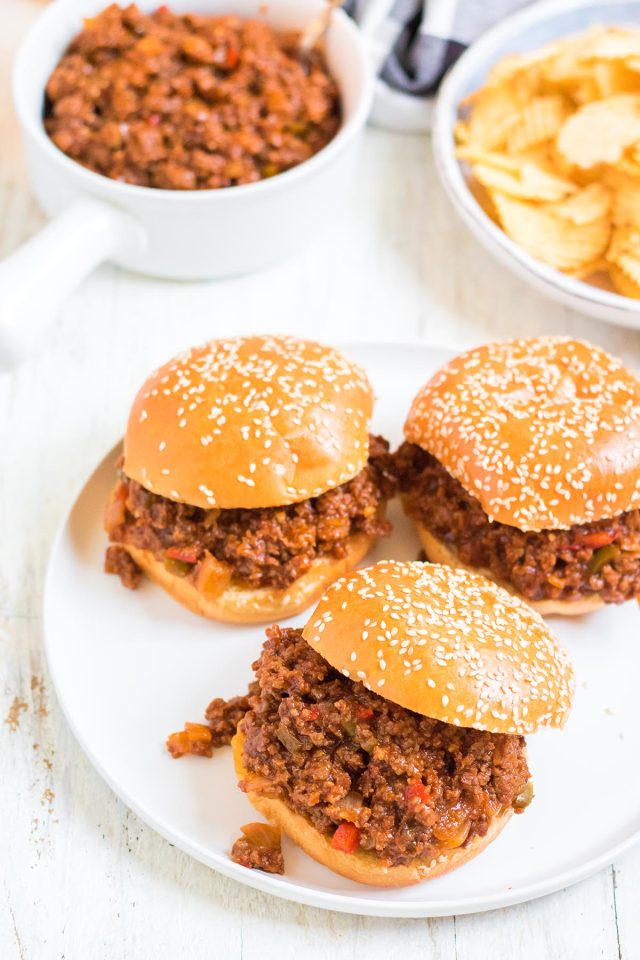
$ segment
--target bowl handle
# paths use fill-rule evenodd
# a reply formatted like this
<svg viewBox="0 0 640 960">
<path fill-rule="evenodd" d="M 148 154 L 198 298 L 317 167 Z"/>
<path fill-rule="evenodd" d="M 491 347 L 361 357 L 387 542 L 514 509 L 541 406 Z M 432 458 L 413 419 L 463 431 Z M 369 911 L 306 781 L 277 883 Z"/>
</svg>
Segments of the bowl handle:
<svg viewBox="0 0 640 960">
<path fill-rule="evenodd" d="M 119 255 L 142 251 L 146 243 L 144 229 L 133 217 L 95 198 L 87 198 L 76 201 L 15 252 L 0 263 L 0 371 L 6 371 L 20 364 L 37 345 L 65 299 L 91 270 L 117 252 Z"/>
</svg>

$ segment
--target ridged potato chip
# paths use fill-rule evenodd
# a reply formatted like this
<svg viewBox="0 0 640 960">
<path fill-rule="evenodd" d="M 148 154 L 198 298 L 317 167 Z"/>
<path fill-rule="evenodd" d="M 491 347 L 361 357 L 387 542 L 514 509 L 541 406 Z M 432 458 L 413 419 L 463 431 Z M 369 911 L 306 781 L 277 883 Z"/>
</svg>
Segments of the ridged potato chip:
<svg viewBox="0 0 640 960">
<path fill-rule="evenodd" d="M 469 144 L 488 150 L 500 148 L 505 144 L 509 131 L 517 123 L 519 114 L 522 104 L 514 91 L 506 87 L 488 88 L 482 99 L 470 100 L 472 111 L 467 126 Z"/>
<path fill-rule="evenodd" d="M 458 120 L 455 126 L 454 135 L 456 144 L 463 145 L 467 143 L 469 138 L 469 128 L 468 124 L 461 120 Z"/>
<path fill-rule="evenodd" d="M 621 94 L 586 104 L 570 117 L 563 126 L 557 138 L 557 150 L 568 163 L 579 168 L 588 169 L 604 164 L 614 165 L 621 159 L 625 149 L 640 139 L 640 93 L 636 94 Z"/>
<path fill-rule="evenodd" d="M 606 29 L 600 28 L 589 38 L 581 59 L 592 60 L 625 60 L 635 57 L 640 58 L 640 30 L 631 28 L 624 28 L 610 27 Z"/>
<path fill-rule="evenodd" d="M 596 275 L 608 275 L 610 267 L 610 265 L 604 257 L 600 257 L 595 260 L 585 264 L 577 268 L 565 271 L 570 275 L 578 279 L 584 280 L 588 278 L 594 281 Z M 603 286 L 599 282 L 598 286 Z"/>
<path fill-rule="evenodd" d="M 604 178 L 605 183 L 610 187 L 612 198 L 612 221 L 617 226 L 631 226 L 635 224 L 640 227 L 640 170 L 638 178 L 631 176 L 620 170 L 616 169 L 607 172 Z"/>
<path fill-rule="evenodd" d="M 536 97 L 522 109 L 518 121 L 509 132 L 507 139 L 507 148 L 510 153 L 515 153 L 555 138 L 563 124 L 571 112 L 571 107 L 566 98 L 558 94 Z"/>
<path fill-rule="evenodd" d="M 508 55 L 493 67 L 485 85 L 466 99 L 462 120 L 456 129 L 457 156 L 471 168 L 470 188 L 481 206 L 518 245 L 544 263 L 594 285 L 640 299 L 640 28 L 593 26 L 579 35 L 562 38 L 530 53 Z"/>
<path fill-rule="evenodd" d="M 640 229 L 636 226 L 622 226 L 614 228 L 606 257 L 608 261 L 621 267 L 633 280 L 640 283 Z"/>
<path fill-rule="evenodd" d="M 504 230 L 514 241 L 532 256 L 553 267 L 567 271 L 578 269 L 602 256 L 607 249 L 611 232 L 609 219 L 604 217 L 587 224 L 578 225 L 558 217 L 546 207 L 522 201 L 492 190 L 492 198 Z"/>
<path fill-rule="evenodd" d="M 470 178 L 468 185 L 471 193 L 478 204 L 488 217 L 495 223 L 500 226 L 498 215 L 491 196 L 487 189 L 474 178 Z"/>
<path fill-rule="evenodd" d="M 474 173 L 481 184 L 490 190 L 497 190 L 518 198 L 541 201 L 558 201 L 576 192 L 577 188 L 572 182 L 549 174 L 535 164 L 528 162 L 524 162 L 518 171 L 513 173 L 485 164 L 475 164 Z"/>
<path fill-rule="evenodd" d="M 488 150 L 465 144 L 459 147 L 456 152 L 456 156 L 460 159 L 472 164 L 478 164 L 491 167 L 511 173 L 517 173 L 521 165 L 521 160 L 504 153 Z"/>
<path fill-rule="evenodd" d="M 579 225 L 590 223 L 596 220 L 608 217 L 611 211 L 612 203 L 612 193 L 604 184 L 594 183 L 587 186 L 560 203 L 555 205 L 553 211 L 556 216 Z"/>
<path fill-rule="evenodd" d="M 556 41 L 534 51 L 524 54 L 508 54 L 492 67 L 487 82 L 487 86 L 508 83 L 524 75 L 532 79 L 537 77 L 563 50 L 563 41 Z"/>
<path fill-rule="evenodd" d="M 635 286 L 640 285 L 640 230 L 636 227 L 618 227 L 614 231 L 610 246 L 607 255 L 607 259 L 613 268 L 619 271 Z M 618 277 L 618 285 L 624 282 Z"/>
<path fill-rule="evenodd" d="M 637 71 L 630 69 L 626 61 L 622 62 L 616 61 L 594 63 L 592 67 L 596 84 L 601 98 L 605 98 L 621 93 L 633 93 L 638 91 L 638 80 Z"/>
<path fill-rule="evenodd" d="M 609 264 L 609 275 L 616 291 L 622 295 L 636 299 L 640 299 L 640 286 L 631 279 L 621 268 L 614 264 Z"/>
</svg>

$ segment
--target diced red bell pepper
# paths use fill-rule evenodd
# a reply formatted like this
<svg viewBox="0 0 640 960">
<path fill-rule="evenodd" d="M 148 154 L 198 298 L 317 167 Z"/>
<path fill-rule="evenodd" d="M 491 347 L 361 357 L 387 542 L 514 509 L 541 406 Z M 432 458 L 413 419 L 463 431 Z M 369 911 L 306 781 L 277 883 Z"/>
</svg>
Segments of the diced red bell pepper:
<svg viewBox="0 0 640 960">
<path fill-rule="evenodd" d="M 595 549 L 610 545 L 615 540 L 615 534 L 606 530 L 599 530 L 587 533 L 580 538 L 580 545 L 583 546 Z"/>
<path fill-rule="evenodd" d="M 332 838 L 331 843 L 331 848 L 350 854 L 354 852 L 358 848 L 360 840 L 361 832 L 354 824 L 346 822 L 338 826 Z"/>
<path fill-rule="evenodd" d="M 423 804 L 427 804 L 430 802 L 431 798 L 430 792 L 426 786 L 420 782 L 411 783 L 406 787 L 404 795 L 405 803 L 408 804 L 415 800 Z"/>
<path fill-rule="evenodd" d="M 361 721 L 365 721 L 371 719 L 374 715 L 373 709 L 361 706 L 356 707 L 356 718 Z"/>
<path fill-rule="evenodd" d="M 189 564 L 193 564 L 197 563 L 200 552 L 199 547 L 191 545 L 184 545 L 180 546 L 173 546 L 168 548 L 165 554 L 168 559 L 175 560 Z"/>
<path fill-rule="evenodd" d="M 228 46 L 226 53 L 224 66 L 229 69 L 233 69 L 237 65 L 239 58 L 239 49 L 234 46 Z"/>
<path fill-rule="evenodd" d="M 317 720 L 320 715 L 320 711 L 318 705 L 311 705 L 309 708 L 309 720 L 313 722 Z"/>
</svg>

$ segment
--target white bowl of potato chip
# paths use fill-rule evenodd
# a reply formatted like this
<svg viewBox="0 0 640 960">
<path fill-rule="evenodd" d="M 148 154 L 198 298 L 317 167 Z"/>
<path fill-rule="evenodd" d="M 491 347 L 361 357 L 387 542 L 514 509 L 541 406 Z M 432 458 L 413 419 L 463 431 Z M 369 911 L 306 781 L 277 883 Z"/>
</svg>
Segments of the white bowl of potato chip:
<svg viewBox="0 0 640 960">
<path fill-rule="evenodd" d="M 600 319 L 640 329 L 640 2 L 577 2 L 573 0 L 544 0 L 503 21 L 470 47 L 447 77 L 436 104 L 433 138 L 437 167 L 453 203 L 472 232 L 493 255 L 530 284 L 558 301 Z"/>
</svg>

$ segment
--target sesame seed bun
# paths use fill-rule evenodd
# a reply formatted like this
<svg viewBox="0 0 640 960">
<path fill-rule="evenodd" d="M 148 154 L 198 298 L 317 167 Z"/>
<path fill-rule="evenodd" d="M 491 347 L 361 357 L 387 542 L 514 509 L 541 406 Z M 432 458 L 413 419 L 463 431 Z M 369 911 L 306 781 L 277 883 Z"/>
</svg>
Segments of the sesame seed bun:
<svg viewBox="0 0 640 960">
<path fill-rule="evenodd" d="M 386 865 L 373 853 L 360 850 L 350 854 L 334 849 L 331 845 L 330 838 L 323 834 L 301 815 L 294 811 L 282 800 L 264 797 L 250 789 L 251 777 L 244 768 L 242 759 L 243 755 L 244 738 L 241 725 L 232 741 L 232 745 L 236 774 L 247 786 L 247 796 L 252 804 L 268 822 L 277 827 L 303 849 L 305 853 L 330 870 L 356 882 L 382 887 L 401 887 L 432 879 L 460 866 L 477 855 L 493 841 L 513 814 L 512 808 L 506 808 L 492 820 L 484 837 L 477 836 L 464 846 L 453 849 L 443 850 L 439 856 L 428 861 L 416 860 L 409 864 L 392 866 Z"/>
<path fill-rule="evenodd" d="M 640 506 L 640 380 L 620 362 L 592 344 L 567 338 L 541 337 L 491 343 L 458 356 L 438 372 L 416 396 L 405 424 L 406 439 L 431 453 L 468 492 L 479 501 L 488 518 L 527 531 L 566 529 L 578 524 L 607 519 Z"/>
<path fill-rule="evenodd" d="M 145 573 L 175 599 L 193 612 L 214 620 L 232 623 L 262 623 L 293 616 L 310 606 L 330 583 L 357 565 L 373 545 L 372 539 L 361 533 L 350 536 L 345 558 L 319 557 L 314 559 L 309 570 L 285 589 L 253 588 L 234 583 L 228 586 L 220 595 L 213 597 L 203 594 L 190 579 L 174 575 L 149 551 L 140 549 L 125 543 L 121 545 Z"/>
<path fill-rule="evenodd" d="M 483 568 L 473 568 L 461 562 L 455 550 L 435 537 L 422 523 L 416 521 L 416 526 L 427 557 L 432 562 L 466 570 L 469 572 L 479 574 L 492 580 L 513 595 L 522 596 L 509 584 L 496 578 L 490 570 Z M 525 602 L 543 616 L 551 615 L 574 616 L 581 616 L 592 612 L 604 606 L 604 601 L 596 594 L 573 601 L 564 601 L 551 599 L 539 601 L 534 601 L 521 597 Z"/>
<path fill-rule="evenodd" d="M 542 618 L 524 602 L 478 574 L 441 565 L 416 562 L 383 561 L 339 579 L 328 588 L 303 631 L 303 638 L 327 661 L 346 676 L 387 699 L 410 710 L 453 725 L 506 734 L 528 734 L 542 727 L 562 727 L 567 719 L 573 696 L 573 673 L 569 660 Z"/>
<path fill-rule="evenodd" d="M 362 369 L 331 347 L 286 336 L 252 336 L 215 340 L 181 354 L 155 372 L 142 387 L 133 403 L 124 443 L 124 472 L 144 487 L 171 500 L 205 508 L 261 508 L 281 506 L 315 497 L 350 480 L 362 470 L 368 458 L 368 425 L 374 400 L 368 379 Z"/>
</svg>

